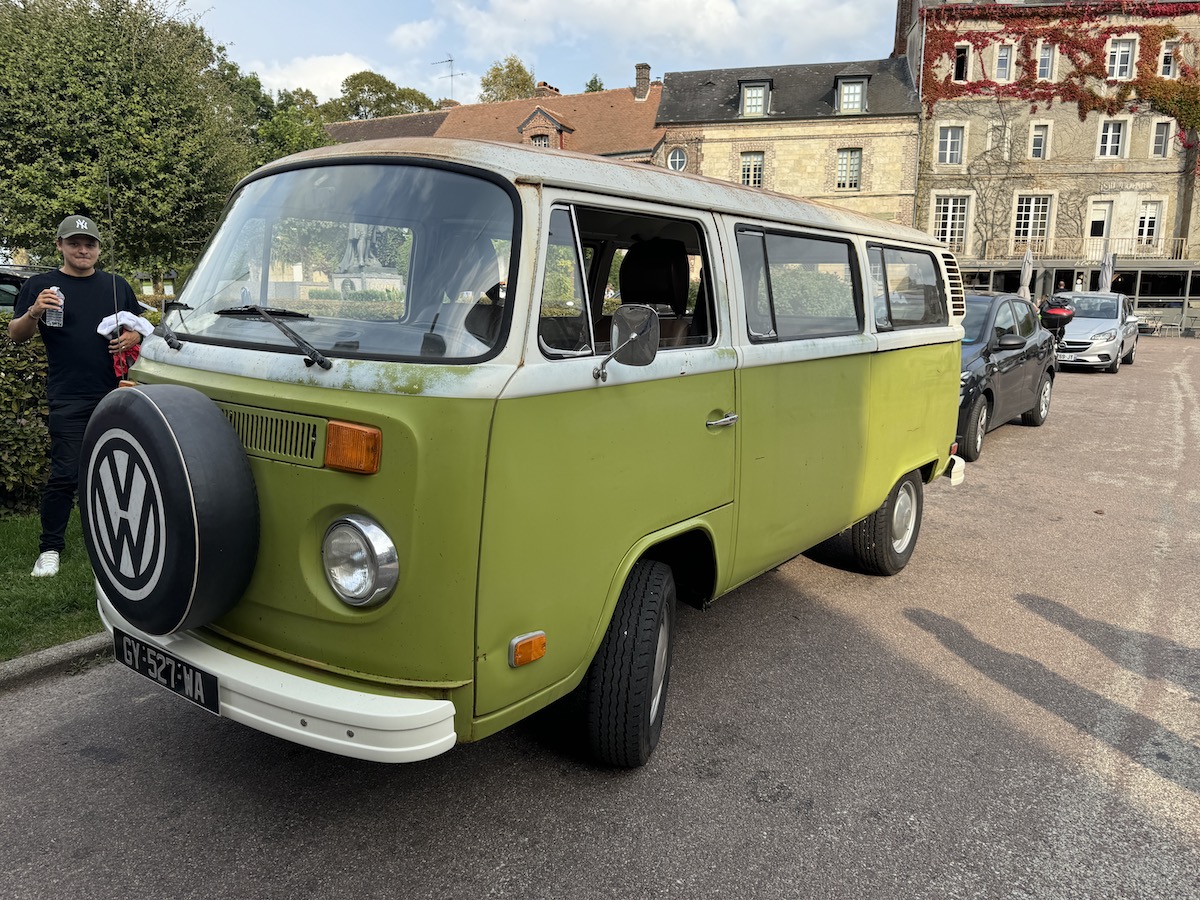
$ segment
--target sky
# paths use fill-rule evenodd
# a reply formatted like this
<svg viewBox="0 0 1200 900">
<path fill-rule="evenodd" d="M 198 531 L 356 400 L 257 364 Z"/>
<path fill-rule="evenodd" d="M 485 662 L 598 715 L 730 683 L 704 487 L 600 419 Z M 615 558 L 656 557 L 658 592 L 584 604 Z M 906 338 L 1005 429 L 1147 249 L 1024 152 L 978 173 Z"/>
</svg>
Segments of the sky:
<svg viewBox="0 0 1200 900">
<path fill-rule="evenodd" d="M 418 89 L 435 101 L 445 97 L 467 104 L 477 100 L 480 77 L 496 62 L 516 53 L 536 77 L 565 93 L 580 93 L 594 74 L 607 90 L 635 85 L 635 64 L 649 63 L 654 80 L 674 71 L 882 59 L 891 54 L 896 0 L 857 0 L 839 3 L 811 0 L 515 0 L 286 0 L 181 0 L 175 16 L 197 21 L 244 73 L 256 73 L 266 90 L 308 88 L 322 101 L 341 94 L 341 80 L 364 69 L 386 76 L 399 86 Z"/>
</svg>

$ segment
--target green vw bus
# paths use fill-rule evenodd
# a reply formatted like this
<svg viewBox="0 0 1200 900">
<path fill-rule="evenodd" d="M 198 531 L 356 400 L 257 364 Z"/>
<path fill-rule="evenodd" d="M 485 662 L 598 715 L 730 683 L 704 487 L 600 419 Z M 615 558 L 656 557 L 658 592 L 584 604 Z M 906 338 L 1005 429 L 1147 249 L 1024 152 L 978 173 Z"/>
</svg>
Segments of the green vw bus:
<svg viewBox="0 0 1200 900">
<path fill-rule="evenodd" d="M 924 485 L 941 475 L 962 479 L 955 442 L 963 292 L 954 257 L 926 234 L 820 204 L 638 164 L 496 143 L 415 139 L 355 143 L 297 154 L 259 169 L 238 185 L 196 270 L 123 387 L 107 398 L 89 424 L 81 465 L 81 503 L 103 621 L 112 631 L 118 661 L 205 709 L 291 741 L 371 761 L 416 761 L 488 735 L 574 692 L 581 736 L 600 763 L 642 765 L 659 740 L 667 696 L 677 600 L 702 608 L 749 579 L 848 529 L 855 559 L 868 574 L 902 570 L 918 542 Z"/>
</svg>

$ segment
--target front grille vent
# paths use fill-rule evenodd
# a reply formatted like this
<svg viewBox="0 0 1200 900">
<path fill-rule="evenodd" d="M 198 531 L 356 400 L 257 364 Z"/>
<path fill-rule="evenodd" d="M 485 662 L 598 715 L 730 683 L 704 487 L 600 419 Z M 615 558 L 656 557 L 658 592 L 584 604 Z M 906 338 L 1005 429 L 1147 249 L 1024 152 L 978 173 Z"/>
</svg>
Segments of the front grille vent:
<svg viewBox="0 0 1200 900">
<path fill-rule="evenodd" d="M 318 468 L 323 466 L 326 425 L 325 419 L 219 402 L 220 407 L 238 435 L 248 455 Z"/>
</svg>

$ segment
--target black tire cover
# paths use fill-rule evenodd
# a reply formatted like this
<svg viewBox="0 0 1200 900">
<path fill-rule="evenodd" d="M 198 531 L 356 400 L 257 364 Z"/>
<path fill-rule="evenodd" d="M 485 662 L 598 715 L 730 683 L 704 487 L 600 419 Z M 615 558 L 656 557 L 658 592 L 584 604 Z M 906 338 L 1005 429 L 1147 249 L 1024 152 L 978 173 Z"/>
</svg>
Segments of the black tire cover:
<svg viewBox="0 0 1200 900">
<path fill-rule="evenodd" d="M 258 550 L 259 516 L 254 480 L 240 440 L 219 407 L 195 389 L 173 385 L 144 385 L 113 390 L 96 408 L 87 427 L 80 456 L 80 502 L 85 542 L 98 583 L 119 614 L 135 627 L 156 636 L 197 627 L 216 620 L 238 602 L 253 571 Z"/>
</svg>

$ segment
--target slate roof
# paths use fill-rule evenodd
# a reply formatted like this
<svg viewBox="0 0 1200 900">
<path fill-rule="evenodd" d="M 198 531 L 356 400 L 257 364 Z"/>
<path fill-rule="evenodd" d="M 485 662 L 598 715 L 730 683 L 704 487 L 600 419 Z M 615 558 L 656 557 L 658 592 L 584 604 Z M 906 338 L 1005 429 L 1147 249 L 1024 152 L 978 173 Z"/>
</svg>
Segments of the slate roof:
<svg viewBox="0 0 1200 900">
<path fill-rule="evenodd" d="M 334 139 L 341 142 L 393 137 L 425 137 L 482 139 L 524 144 L 521 128 L 541 111 L 553 120 L 566 126 L 565 149 L 602 156 L 649 156 L 663 139 L 664 129 L 655 123 L 664 87 L 658 83 L 653 83 L 645 100 L 637 101 L 634 87 L 568 95 L 556 95 L 502 102 L 462 105 L 432 113 L 422 113 L 329 124 L 326 129 Z"/>
<path fill-rule="evenodd" d="M 667 73 L 664 78 L 663 98 L 657 120 L 660 125 L 703 123 L 777 121 L 835 117 L 836 81 L 839 76 L 867 77 L 868 116 L 913 116 L 920 112 L 919 99 L 904 56 L 883 60 L 709 70 Z M 740 83 L 771 82 L 770 113 L 762 117 L 741 117 L 740 112 Z"/>
</svg>

